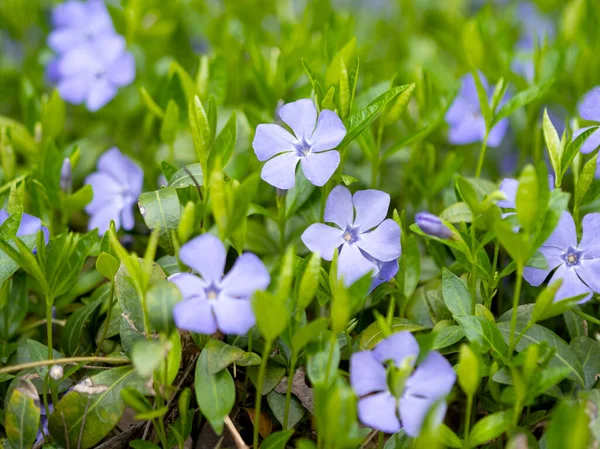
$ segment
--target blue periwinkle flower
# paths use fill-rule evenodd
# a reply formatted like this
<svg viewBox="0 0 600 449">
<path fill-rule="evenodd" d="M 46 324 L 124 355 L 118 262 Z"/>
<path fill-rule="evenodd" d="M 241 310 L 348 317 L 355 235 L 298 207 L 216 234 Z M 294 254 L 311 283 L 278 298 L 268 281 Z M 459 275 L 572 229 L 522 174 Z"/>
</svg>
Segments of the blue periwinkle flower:
<svg viewBox="0 0 600 449">
<path fill-rule="evenodd" d="M 468 74 L 462 77 L 461 90 L 446 114 L 445 118 L 450 127 L 448 138 L 450 143 L 460 145 L 483 141 L 485 137 L 486 127 L 484 118 L 481 112 L 479 100 L 475 83 L 472 74 Z M 500 145 L 506 133 L 508 126 L 508 119 L 502 119 L 492 129 L 489 134 L 487 144 L 492 148 Z M 488 100 L 493 97 L 494 86 L 489 86 L 487 81 L 484 75 L 480 73 L 479 76 L 482 84 L 488 95 Z"/>
<path fill-rule="evenodd" d="M 55 28 L 48 37 L 48 43 L 57 53 L 57 57 L 49 63 L 46 69 L 46 75 L 49 81 L 55 84 L 62 98 L 72 104 L 85 104 L 88 110 L 94 112 L 106 105 L 116 94 L 119 88 L 129 84 L 135 79 L 135 61 L 132 54 L 126 50 L 125 39 L 114 31 L 111 18 L 101 0 L 90 0 L 87 2 L 69 1 L 58 6 L 53 13 L 53 23 Z"/>
<path fill-rule="evenodd" d="M 88 230 L 98 228 L 99 234 L 103 235 L 109 228 L 111 220 L 114 221 L 117 229 L 122 228 L 130 231 L 134 225 L 134 208 L 143 186 L 143 172 L 141 168 L 126 156 L 121 153 L 118 148 L 113 147 L 100 157 L 97 164 L 98 171 L 89 175 L 84 183 L 91 185 L 94 193 L 93 200 L 85 208 L 86 212 L 91 215 L 88 225 Z"/>
<path fill-rule="evenodd" d="M 295 172 L 299 161 L 306 178 L 313 184 L 317 186 L 323 186 L 332 176 L 340 162 L 340 153 L 334 150 L 340 143 L 346 134 L 346 130 L 340 118 L 331 110 L 322 110 L 317 119 L 317 110 L 312 100 L 308 99 L 302 99 L 297 101 L 283 105 L 279 110 L 280 118 L 292 129 L 293 134 L 277 124 L 258 124 L 252 146 L 259 160 L 266 161 L 261 173 L 261 178 L 268 183 L 280 189 L 291 189 L 295 184 Z"/>
<path fill-rule="evenodd" d="M 595 126 L 598 126 L 600 119 L 600 85 L 590 90 L 584 97 L 580 104 L 579 109 L 580 116 L 585 120 L 589 121 L 596 122 Z M 580 147 L 580 151 L 585 154 L 593 152 L 600 144 L 600 128 L 592 133 Z M 573 140 L 585 131 L 592 127 L 585 127 L 577 130 L 573 133 Z M 598 164 L 595 175 L 596 178 L 600 178 L 600 164 Z"/>
<path fill-rule="evenodd" d="M 49 231 L 46 227 L 42 225 L 41 219 L 26 213 L 22 213 L 21 220 L 19 227 L 17 231 L 16 236 L 20 237 L 23 236 L 33 235 L 37 234 L 41 230 L 42 230 L 46 244 L 49 242 Z M 3 209 L 0 209 L 0 226 L 4 223 L 9 216 L 10 216 L 8 212 Z"/>
<path fill-rule="evenodd" d="M 389 207 L 390 197 L 387 193 L 376 190 L 357 191 L 353 196 L 345 186 L 336 186 L 327 199 L 324 216 L 325 221 L 337 225 L 332 227 L 321 223 L 314 223 L 306 229 L 300 238 L 311 251 L 320 253 L 324 260 L 333 260 L 335 250 L 339 249 L 338 274 L 343 280 L 348 286 L 371 271 L 375 277 L 382 272 L 382 265 L 374 262 L 394 262 L 400 257 L 401 251 L 399 226 L 394 220 L 385 219 Z M 386 271 L 383 276 L 388 277 L 390 272 Z M 386 267 L 387 271 L 393 267 Z"/>
<path fill-rule="evenodd" d="M 244 335 L 255 325 L 255 316 L 252 309 L 251 298 L 255 291 L 266 289 L 270 282 L 269 273 L 259 258 L 251 253 L 244 253 L 238 258 L 229 272 L 224 276 L 226 253 L 223 243 L 216 237 L 210 234 L 205 234 L 193 239 L 181 247 L 179 257 L 183 263 L 190 267 L 199 275 L 188 273 L 180 273 L 170 276 L 169 280 L 178 286 L 183 296 L 183 300 L 175 305 L 173 312 L 176 326 L 180 329 L 203 334 L 212 334 L 219 330 L 226 334 Z"/>
<path fill-rule="evenodd" d="M 445 225 L 441 219 L 437 216 L 428 212 L 423 212 L 416 214 L 415 219 L 416 223 L 423 232 L 429 235 L 443 239 L 449 239 L 453 237 L 453 231 Z"/>
<path fill-rule="evenodd" d="M 555 301 L 584 294 L 588 294 L 580 301 L 587 302 L 592 296 L 592 292 L 600 292 L 600 238 L 600 213 L 592 213 L 585 216 L 582 222 L 582 237 L 578 244 L 575 224 L 573 218 L 568 212 L 564 211 L 555 230 L 540 249 L 548 264 L 548 269 L 542 269 L 526 267 L 523 276 L 532 286 L 538 286 L 554 271 L 550 284 L 562 278 L 563 282 L 556 294 Z"/>
<path fill-rule="evenodd" d="M 394 334 L 377 344 L 373 350 L 354 353 L 350 361 L 350 384 L 359 397 L 358 406 L 358 417 L 363 424 L 386 433 L 396 433 L 402 428 L 410 436 L 415 437 L 419 435 L 427 416 L 431 413 L 435 424 L 439 425 L 443 420 L 447 406 L 444 399 L 451 391 L 456 379 L 456 375 L 450 363 L 439 352 L 431 351 L 419 366 L 414 368 L 420 351 L 417 341 L 410 332 L 404 331 Z"/>
</svg>

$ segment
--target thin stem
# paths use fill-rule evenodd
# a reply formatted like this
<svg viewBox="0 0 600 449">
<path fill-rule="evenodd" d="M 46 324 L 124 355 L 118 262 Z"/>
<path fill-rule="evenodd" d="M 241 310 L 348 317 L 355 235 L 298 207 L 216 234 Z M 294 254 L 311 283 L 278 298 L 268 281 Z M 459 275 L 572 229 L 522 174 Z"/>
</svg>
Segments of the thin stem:
<svg viewBox="0 0 600 449">
<path fill-rule="evenodd" d="M 517 317 L 520 294 L 522 284 L 523 272 L 523 267 L 520 262 L 517 266 L 517 276 L 513 299 L 513 305 L 511 323 L 509 343 L 509 352 L 508 354 L 509 360 L 512 359 L 512 355 L 514 351 L 516 344 L 515 336 L 517 321 Z"/>
<path fill-rule="evenodd" d="M 230 417 L 228 415 L 224 417 L 224 422 L 231 435 L 233 439 L 237 449 L 248 449 L 248 447 L 239 433 Z"/>
<path fill-rule="evenodd" d="M 39 326 L 47 324 L 47 319 L 44 318 L 22 327 L 19 331 L 20 333 L 24 333 L 29 331 Z M 56 319 L 52 318 L 51 322 L 62 327 L 66 326 L 66 320 L 64 320 Z"/>
<path fill-rule="evenodd" d="M 52 361 L 54 359 L 53 348 L 53 340 L 52 317 L 52 313 L 53 299 L 46 297 L 46 315 L 47 333 L 48 355 L 48 361 Z M 58 404 L 58 392 L 56 389 L 56 382 L 49 377 L 49 371 L 47 377 L 53 404 Z"/>
<path fill-rule="evenodd" d="M 590 322 L 595 324 L 600 325 L 600 320 L 592 316 L 585 313 L 579 309 L 577 308 L 573 308 L 572 311 L 573 312 L 581 317 L 586 320 Z"/>
<path fill-rule="evenodd" d="M 472 409 L 473 397 L 472 395 L 467 395 L 467 405 L 464 420 L 464 448 L 469 449 L 470 445 L 469 441 Z"/>
<path fill-rule="evenodd" d="M 249 378 L 247 371 L 244 380 L 242 393 L 241 397 L 242 399 L 242 403 L 244 403 L 246 399 L 248 386 Z M 248 333 L 248 348 L 247 352 L 252 353 L 253 340 L 252 331 L 251 329 Z"/>
<path fill-rule="evenodd" d="M 471 242 L 471 250 L 472 266 L 470 278 L 471 308 L 471 313 L 474 314 L 477 302 L 477 256 L 475 251 L 476 233 L 476 219 L 474 216 L 471 226 L 470 230 Z"/>
<path fill-rule="evenodd" d="M 282 252 L 282 254 L 285 250 L 285 245 L 286 219 L 287 219 L 285 199 L 286 199 L 286 191 L 284 191 L 283 195 L 277 195 L 278 217 L 278 225 L 280 237 L 279 241 L 279 245 Z"/>
<path fill-rule="evenodd" d="M 112 312 L 114 300 L 114 282 L 111 282 L 109 297 L 109 305 L 107 313 L 106 324 L 103 331 L 101 338 L 97 346 L 94 356 L 97 356 L 101 349 L 105 341 L 110 323 Z"/>
<path fill-rule="evenodd" d="M 482 145 L 480 151 L 478 163 L 475 175 L 476 179 L 480 177 L 483 166 L 484 161 L 487 148 L 487 146 L 488 134 L 486 130 L 486 134 L 483 141 L 482 140 Z"/>
<path fill-rule="evenodd" d="M 268 340 L 265 343 L 264 349 L 262 355 L 262 360 L 259 371 L 259 375 L 256 388 L 255 409 L 255 414 L 253 438 L 253 448 L 258 448 L 259 431 L 261 415 L 262 393 L 267 363 L 271 350 L 272 342 Z"/>
<path fill-rule="evenodd" d="M 44 366 L 48 366 L 61 364 L 76 364 L 82 362 L 92 362 L 114 364 L 130 364 L 132 360 L 124 358 L 104 357 L 72 357 L 68 358 L 64 358 L 24 363 L 0 368 L 0 374 L 20 371 L 26 369 Z"/>
<path fill-rule="evenodd" d="M 383 449 L 384 445 L 384 434 L 383 432 L 379 432 L 378 439 L 377 449 Z"/>
<path fill-rule="evenodd" d="M 287 430 L 288 426 L 289 415 L 294 376 L 297 359 L 296 353 L 293 351 L 291 358 L 290 366 L 288 374 L 288 383 L 286 393 L 284 411 L 283 425 L 283 430 Z"/>
</svg>

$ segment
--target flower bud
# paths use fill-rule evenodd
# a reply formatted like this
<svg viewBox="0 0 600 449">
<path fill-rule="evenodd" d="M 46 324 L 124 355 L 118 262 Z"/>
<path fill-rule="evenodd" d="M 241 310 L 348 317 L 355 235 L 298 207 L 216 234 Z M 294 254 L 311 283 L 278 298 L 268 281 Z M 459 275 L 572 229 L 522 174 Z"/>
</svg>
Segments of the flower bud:
<svg viewBox="0 0 600 449">
<path fill-rule="evenodd" d="M 426 212 L 421 212 L 416 215 L 415 219 L 416 223 L 423 232 L 429 235 L 443 239 L 451 239 L 454 235 L 451 229 L 446 226 L 439 217 L 430 213 Z"/>
<path fill-rule="evenodd" d="M 53 365 L 50 370 L 49 374 L 52 379 L 57 380 L 61 379 L 64 373 L 63 367 L 60 365 Z"/>
<path fill-rule="evenodd" d="M 61 169 L 60 182 L 60 186 L 63 192 L 70 193 L 72 189 L 72 170 L 71 163 L 69 158 L 65 158 L 62 165 Z"/>
</svg>

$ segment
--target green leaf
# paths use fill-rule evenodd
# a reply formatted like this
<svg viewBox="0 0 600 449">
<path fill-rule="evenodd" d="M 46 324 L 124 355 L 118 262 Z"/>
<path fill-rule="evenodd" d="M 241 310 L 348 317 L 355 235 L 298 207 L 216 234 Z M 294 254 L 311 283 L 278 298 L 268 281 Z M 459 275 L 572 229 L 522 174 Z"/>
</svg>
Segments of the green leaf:
<svg viewBox="0 0 600 449">
<path fill-rule="evenodd" d="M 65 447 L 69 445 L 74 448 L 79 446 L 84 449 L 93 447 L 107 435 L 119 422 L 125 408 L 125 404 L 120 393 L 123 388 L 130 386 L 140 387 L 140 381 L 131 367 L 120 367 L 99 372 L 91 377 L 86 377 L 66 393 L 58 404 L 54 404 L 54 410 L 49 419 L 49 429 L 52 436 L 57 442 Z"/>
<path fill-rule="evenodd" d="M 152 230 L 159 229 L 159 244 L 168 254 L 174 254 L 175 250 L 173 242 L 170 233 L 177 230 L 181 214 L 181 206 L 175 189 L 168 187 L 157 191 L 144 193 L 139 198 L 138 203 L 140 211 L 148 228 Z"/>
<path fill-rule="evenodd" d="M 305 268 L 300 281 L 297 294 L 297 301 L 296 306 L 298 311 L 303 311 L 309 306 L 313 299 L 319 286 L 321 265 L 321 258 L 319 252 L 314 252 L 309 257 L 305 265 Z"/>
<path fill-rule="evenodd" d="M 377 98 L 368 106 L 364 109 L 348 117 L 344 122 L 347 132 L 343 140 L 338 147 L 343 148 L 356 138 L 375 118 L 380 111 L 399 94 L 409 87 L 409 85 L 402 85 L 389 90 Z"/>
<path fill-rule="evenodd" d="M 289 312 L 284 302 L 268 292 L 258 291 L 254 294 L 252 302 L 253 309 L 256 317 L 257 325 L 261 333 L 267 341 L 273 341 L 284 331 L 287 326 L 289 318 Z"/>
<path fill-rule="evenodd" d="M 439 217 L 444 220 L 450 223 L 471 223 L 473 215 L 469 207 L 466 203 L 462 202 L 458 202 L 450 206 L 443 210 Z"/>
<path fill-rule="evenodd" d="M 532 86 L 518 93 L 508 100 L 493 118 L 492 125 L 490 128 L 503 119 L 509 116 L 518 109 L 532 102 L 542 98 L 550 88 L 554 82 L 554 78 L 538 86 Z"/>
<path fill-rule="evenodd" d="M 101 252 L 96 261 L 96 270 L 109 280 L 112 280 L 116 274 L 119 268 L 120 264 L 117 258 L 106 252 Z"/>
<path fill-rule="evenodd" d="M 196 366 L 194 386 L 195 386 L 197 402 L 201 412 L 207 419 L 216 433 L 219 435 L 223 432 L 224 419 L 231 411 L 234 405 L 236 394 L 234 382 L 228 370 L 223 370 L 215 374 L 211 374 L 209 370 L 208 359 L 208 352 L 205 348 L 201 353 Z"/>
<path fill-rule="evenodd" d="M 243 366 L 254 365 L 260 365 L 261 358 L 256 353 L 248 353 L 238 347 L 227 344 L 219 340 L 212 339 L 205 345 L 204 349 L 207 353 L 207 368 L 210 375 L 216 374 L 223 370 L 233 363 L 239 364 Z"/>
<path fill-rule="evenodd" d="M 268 360 L 262 391 L 261 390 L 262 395 L 266 395 L 277 387 L 285 375 L 287 370 L 281 365 L 271 360 Z M 251 366 L 247 371 L 249 377 L 255 387 L 257 387 L 258 382 L 259 366 Z M 263 358 L 269 355 L 263 354 Z"/>
<path fill-rule="evenodd" d="M 165 344 L 155 340 L 138 340 L 133 346 L 131 353 L 131 360 L 139 375 L 144 378 L 149 378 L 158 367 L 166 356 L 168 352 L 168 348 Z"/>
<path fill-rule="evenodd" d="M 549 366 L 567 366 L 571 371 L 570 378 L 582 386 L 585 384 L 583 369 L 580 362 L 573 351 L 560 337 L 550 330 L 542 326 L 535 324 L 526 332 L 523 335 L 516 347 L 518 352 L 522 351 L 532 344 L 536 344 L 547 343 L 549 347 L 554 348 L 556 351 L 553 357 L 549 362 Z M 507 343 L 510 338 L 510 322 L 502 322 L 496 325 Z M 528 324 L 522 321 L 517 321 L 517 335 L 521 335 Z"/>
<path fill-rule="evenodd" d="M 12 336 L 17 333 L 29 310 L 29 293 L 27 283 L 27 275 L 24 273 L 19 273 L 4 283 L 0 289 L 0 339 L 6 341 L 10 341 Z"/>
<path fill-rule="evenodd" d="M 169 179 L 169 187 L 172 187 L 176 189 L 185 188 L 190 186 L 195 187 L 199 186 L 202 187 L 204 182 L 204 178 L 202 168 L 199 163 L 195 163 L 186 166 L 183 168 L 175 172 Z"/>
<path fill-rule="evenodd" d="M 340 114 L 342 121 L 349 115 L 350 107 L 350 101 L 351 95 L 348 76 L 348 72 L 345 63 L 342 57 L 340 64 L 339 94 Z"/>
<path fill-rule="evenodd" d="M 435 334 L 434 340 L 432 348 L 435 350 L 444 348 L 452 345 L 458 342 L 464 338 L 465 334 L 461 326 L 450 325 L 450 326 L 443 327 L 440 331 Z"/>
<path fill-rule="evenodd" d="M 320 317 L 310 322 L 305 326 L 297 330 L 292 339 L 292 348 L 297 356 L 308 343 L 321 337 L 322 333 L 326 331 L 328 326 L 328 320 L 324 317 Z"/>
<path fill-rule="evenodd" d="M 295 185 L 292 189 L 288 190 L 285 198 L 286 218 L 290 218 L 293 214 L 303 206 L 310 197 L 316 187 L 311 182 L 306 179 L 302 170 L 299 170 L 296 176 L 296 180 Z"/>
<path fill-rule="evenodd" d="M 163 119 L 165 115 L 165 113 L 159 105 L 158 105 L 143 86 L 139 88 L 140 95 L 147 108 L 158 118 Z"/>
<path fill-rule="evenodd" d="M 319 74 L 313 71 L 304 58 L 301 61 L 305 70 L 306 71 L 313 86 L 313 89 L 318 99 L 321 100 L 324 98 L 325 92 L 325 86 L 323 81 Z"/>
<path fill-rule="evenodd" d="M 291 430 L 282 430 L 273 433 L 268 436 L 262 443 L 259 449 L 285 449 L 287 443 L 295 431 Z"/>
<path fill-rule="evenodd" d="M 92 335 L 88 326 L 89 322 L 92 318 L 98 308 L 103 303 L 103 298 L 85 305 L 73 313 L 68 319 L 61 335 L 61 341 L 66 355 L 70 356 L 83 355 L 91 352 L 93 345 Z"/>
<path fill-rule="evenodd" d="M 561 173 L 561 159 L 562 155 L 561 152 L 562 148 L 560 139 L 556 130 L 545 108 L 544 110 L 543 123 L 543 133 L 552 166 L 555 173 Z"/>
<path fill-rule="evenodd" d="M 365 329 L 361 335 L 359 346 L 360 350 L 369 350 L 386 337 L 378 322 L 373 322 Z M 393 318 L 391 327 L 392 333 L 403 331 L 416 332 L 427 329 L 427 327 L 405 318 L 399 318 Z"/>
<path fill-rule="evenodd" d="M 585 336 L 581 336 L 571 341 L 570 346 L 581 363 L 584 375 L 584 385 L 586 389 L 591 389 L 595 384 L 597 380 L 596 377 L 600 372 L 600 345 L 597 341 Z"/>
<path fill-rule="evenodd" d="M 315 385 L 326 386 L 330 385 L 334 378 L 338 368 L 340 360 L 340 349 L 337 339 L 329 332 L 324 332 L 316 342 L 310 344 L 308 350 L 309 355 L 307 361 L 307 374 L 310 380 Z"/>
<path fill-rule="evenodd" d="M 179 115 L 180 117 L 179 108 L 174 100 L 169 100 L 165 114 L 162 123 L 160 130 L 160 137 L 163 142 L 172 146 L 177 136 L 177 132 L 179 127 Z"/>
<path fill-rule="evenodd" d="M 457 377 L 458 382 L 461 388 L 468 397 L 473 397 L 477 391 L 481 382 L 480 369 L 481 363 L 476 353 L 466 344 L 462 344 L 460 349 L 459 358 L 459 363 L 456 367 Z"/>
<path fill-rule="evenodd" d="M 549 427 L 545 435 L 546 445 L 547 449 L 587 449 L 591 441 L 590 419 L 584 402 L 572 401 L 564 401 L 559 403 L 553 412 Z"/>
<path fill-rule="evenodd" d="M 6 404 L 4 426 L 8 442 L 11 448 L 20 449 L 30 449 L 35 441 L 39 426 L 40 420 L 40 410 L 36 405 L 36 401 L 40 399 L 35 387 L 29 380 L 21 379 L 18 387 L 13 390 L 11 395 Z"/>
<path fill-rule="evenodd" d="M 139 413 L 142 412 L 146 412 L 152 410 L 152 405 L 148 399 L 138 390 L 130 387 L 131 388 L 123 388 L 120 393 L 125 403 L 135 411 Z"/>
<path fill-rule="evenodd" d="M 578 179 L 575 191 L 575 207 L 578 207 L 582 202 L 591 185 L 595 178 L 596 167 L 597 167 L 598 154 L 596 154 L 590 160 L 586 162 L 580 175 Z"/>
<path fill-rule="evenodd" d="M 472 315 L 474 311 L 472 309 L 471 296 L 464 282 L 450 271 L 445 268 L 442 271 L 442 294 L 444 302 L 454 317 L 461 316 Z"/>
<path fill-rule="evenodd" d="M 519 179 L 519 184 L 516 196 L 516 205 L 517 215 L 520 225 L 526 232 L 532 230 L 535 226 L 539 218 L 538 216 L 540 211 L 539 198 L 540 193 L 538 189 L 538 181 L 535 169 L 532 165 L 527 165 L 523 170 Z"/>
<path fill-rule="evenodd" d="M 144 440 L 134 440 L 129 442 L 129 446 L 133 449 L 159 449 L 161 448 L 157 445 L 148 441 Z"/>
<path fill-rule="evenodd" d="M 508 350 L 507 345 L 503 339 L 503 335 L 500 332 L 499 328 L 502 323 L 498 324 L 492 323 L 481 317 L 473 316 L 456 316 L 455 319 L 461 326 L 468 340 L 477 346 L 481 352 L 486 352 L 491 351 L 494 358 L 501 361 L 505 360 Z"/>
<path fill-rule="evenodd" d="M 277 420 L 281 425 L 283 424 L 285 401 L 285 395 L 272 391 L 266 395 L 266 399 L 273 414 Z M 304 417 L 305 411 L 300 402 L 295 396 L 291 397 L 287 429 L 284 430 L 292 429 Z M 264 447 L 264 442 L 261 447 Z"/>
<path fill-rule="evenodd" d="M 214 142 L 214 147 L 209 158 L 220 157 L 220 164 L 223 168 L 229 162 L 235 148 L 237 136 L 237 119 L 236 112 L 234 111 Z M 208 165 L 211 167 L 214 165 L 210 164 Z"/>
<path fill-rule="evenodd" d="M 212 136 L 208 117 L 204 108 L 198 96 L 195 96 L 189 104 L 188 114 L 195 150 L 203 172 L 208 179 L 209 175 L 208 170 L 208 157 L 210 145 L 212 144 Z"/>
<path fill-rule="evenodd" d="M 508 252 L 513 259 L 519 264 L 525 265 L 530 258 L 532 249 L 529 242 L 523 234 L 515 233 L 511 224 L 506 221 L 497 220 L 495 226 L 495 231 L 502 245 Z"/>
<path fill-rule="evenodd" d="M 476 86 L 480 108 L 486 124 L 486 128 L 489 132 L 492 128 L 493 111 L 491 109 L 489 102 L 488 93 L 486 89 L 482 84 L 479 71 L 475 70 L 471 70 L 472 75 Z M 475 32 L 478 37 L 479 35 L 476 20 L 471 20 L 468 25 L 470 25 L 470 31 Z M 473 45 L 482 40 L 480 39 L 474 40 L 474 38 L 469 39 L 469 44 Z M 463 39 L 466 37 L 463 34 Z"/>
<path fill-rule="evenodd" d="M 561 158 L 561 170 L 560 175 L 557 174 L 558 178 L 557 185 L 560 185 L 562 179 L 574 160 L 584 142 L 587 140 L 590 135 L 597 131 L 600 127 L 595 126 L 584 131 L 569 143 L 566 148 Z"/>
<path fill-rule="evenodd" d="M 179 289 L 174 283 L 166 281 L 158 281 L 155 285 L 151 286 L 146 294 L 146 298 L 148 317 L 150 324 L 156 331 L 165 333 L 168 336 L 175 327 L 173 316 L 173 309 L 176 303 L 180 301 L 182 297 Z"/>
<path fill-rule="evenodd" d="M 470 447 L 476 447 L 481 445 L 500 436 L 502 434 L 509 428 L 512 422 L 512 412 L 504 411 L 490 414 L 479 420 L 473 427 L 470 434 L 469 441 Z"/>
<path fill-rule="evenodd" d="M 340 79 L 342 61 L 347 61 L 351 59 L 355 51 L 356 45 L 356 37 L 352 37 L 337 54 L 333 57 L 332 61 L 327 70 L 325 80 L 327 86 L 337 85 Z"/>
</svg>

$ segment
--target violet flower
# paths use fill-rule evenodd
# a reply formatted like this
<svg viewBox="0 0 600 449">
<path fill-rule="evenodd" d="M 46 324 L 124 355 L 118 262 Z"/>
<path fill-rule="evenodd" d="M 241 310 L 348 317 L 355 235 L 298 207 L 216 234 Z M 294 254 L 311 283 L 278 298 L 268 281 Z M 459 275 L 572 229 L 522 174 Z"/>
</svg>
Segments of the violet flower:
<svg viewBox="0 0 600 449">
<path fill-rule="evenodd" d="M 320 253 L 323 259 L 331 261 L 337 248 L 340 252 L 338 262 L 338 276 L 342 277 L 346 285 L 351 284 L 369 272 L 380 273 L 381 269 L 371 260 L 375 259 L 380 262 L 392 262 L 399 258 L 401 253 L 399 225 L 393 220 L 385 219 L 391 198 L 387 193 L 376 190 L 364 190 L 356 192 L 353 196 L 345 186 L 337 186 L 331 192 L 326 203 L 324 218 L 326 222 L 335 223 L 335 227 L 319 223 L 312 224 L 302 234 L 301 239 L 311 251 Z"/>
<path fill-rule="evenodd" d="M 404 331 L 394 334 L 377 344 L 373 350 L 354 353 L 350 360 L 350 383 L 359 398 L 358 405 L 358 417 L 363 424 L 386 433 L 395 433 L 402 428 L 410 437 L 418 437 L 426 418 L 431 411 L 435 424 L 439 425 L 443 420 L 447 406 L 444 399 L 450 392 L 456 380 L 456 375 L 450 363 L 439 352 L 431 351 L 419 366 L 414 369 L 420 350 L 416 340 L 410 332 Z"/>
<path fill-rule="evenodd" d="M 243 253 L 236 261 L 227 275 L 223 276 L 226 259 L 226 251 L 222 242 L 216 237 L 210 234 L 204 234 L 193 239 L 180 248 L 179 259 L 201 276 L 189 273 L 178 273 L 170 276 L 169 280 L 179 287 L 184 299 L 175 305 L 173 313 L 176 326 L 180 329 L 203 334 L 212 334 L 219 330 L 226 334 L 244 335 L 255 325 L 255 316 L 252 309 L 251 298 L 255 291 L 266 289 L 270 282 L 269 273 L 259 258 L 251 253 Z"/>
<path fill-rule="evenodd" d="M 36 234 L 42 229 L 46 245 L 49 241 L 49 232 L 48 228 L 42 225 L 41 219 L 26 213 L 22 213 L 21 220 L 19 227 L 16 234 L 17 237 L 32 235 Z M 10 215 L 8 212 L 3 209 L 0 209 L 0 227 Z"/>
<path fill-rule="evenodd" d="M 143 187 L 143 172 L 141 168 L 126 156 L 121 153 L 118 148 L 114 147 L 103 154 L 98 160 L 97 166 L 98 171 L 89 175 L 84 183 L 91 185 L 94 193 L 93 199 L 85 208 L 86 212 L 91 215 L 88 225 L 88 229 L 98 228 L 99 235 L 103 235 L 109 228 L 111 220 L 114 221 L 117 229 L 122 228 L 130 231 L 134 225 L 134 207 Z"/>
<path fill-rule="evenodd" d="M 323 186 L 332 176 L 340 162 L 340 153 L 334 150 L 340 143 L 346 134 L 346 130 L 342 122 L 335 112 L 326 109 L 321 111 L 317 120 L 317 110 L 312 100 L 308 99 L 302 99 L 297 101 L 283 105 L 279 111 L 280 118 L 293 130 L 293 134 L 277 124 L 259 124 L 252 145 L 257 157 L 261 161 L 267 161 L 263 167 L 261 174 L 262 179 L 277 188 L 286 190 L 292 188 L 295 184 L 295 172 L 299 161 L 305 176 L 315 186 Z"/>
<path fill-rule="evenodd" d="M 600 121 L 600 85 L 590 90 L 584 97 L 579 107 L 580 116 L 585 120 L 589 121 L 596 122 L 594 126 L 597 127 Z M 580 149 L 581 153 L 587 154 L 593 152 L 600 144 L 600 127 L 596 131 L 591 134 L 581 146 Z M 578 129 L 573 134 L 573 139 L 592 127 L 591 126 Z M 600 179 L 600 164 L 598 164 L 596 170 L 595 177 Z"/>
<path fill-rule="evenodd" d="M 454 235 L 453 231 L 445 225 L 441 219 L 437 216 L 428 212 L 422 212 L 415 215 L 415 222 L 424 233 L 441 239 L 451 239 Z"/>
<path fill-rule="evenodd" d="M 115 34 L 112 20 L 102 0 L 91 0 L 84 2 L 73 0 L 69 0 L 56 6 L 52 12 L 52 23 L 54 30 L 48 35 L 48 45 L 57 53 L 62 54 L 76 47 L 87 44 L 99 37 Z"/>
<path fill-rule="evenodd" d="M 461 90 L 446 114 L 445 118 L 450 127 L 448 138 L 450 143 L 460 145 L 483 141 L 485 137 L 486 129 L 485 121 L 481 112 L 476 86 L 472 75 L 470 73 L 462 77 Z M 500 145 L 506 133 L 508 126 L 508 119 L 502 119 L 491 130 L 488 137 L 487 145 L 493 148 Z M 488 99 L 491 100 L 494 91 L 494 87 L 489 85 L 484 75 L 480 73 L 479 76 L 482 84 L 488 94 Z"/>
<path fill-rule="evenodd" d="M 575 224 L 573 218 L 568 212 L 564 211 L 555 230 L 540 249 L 548 264 L 548 269 L 542 269 L 526 267 L 523 276 L 532 286 L 539 286 L 553 270 L 556 270 L 549 282 L 551 284 L 562 278 L 563 282 L 556 294 L 555 301 L 584 294 L 588 294 L 581 300 L 581 304 L 592 298 L 592 292 L 600 292 L 600 240 L 598 236 L 600 232 L 600 213 L 592 213 L 585 216 L 582 223 L 582 237 L 578 244 Z"/>
</svg>

